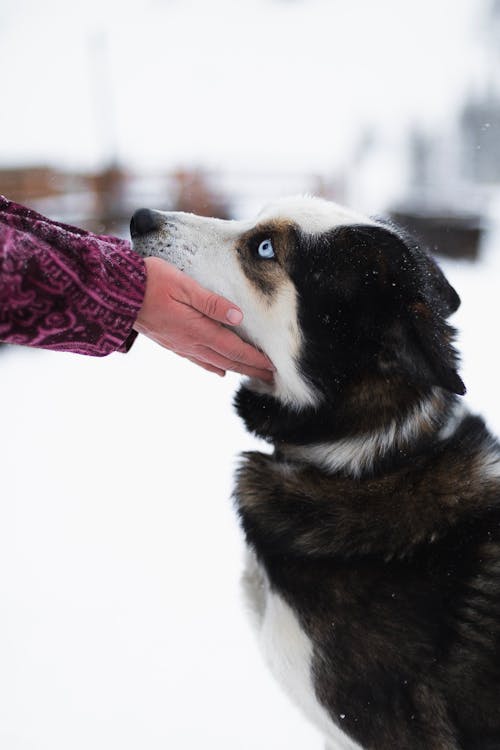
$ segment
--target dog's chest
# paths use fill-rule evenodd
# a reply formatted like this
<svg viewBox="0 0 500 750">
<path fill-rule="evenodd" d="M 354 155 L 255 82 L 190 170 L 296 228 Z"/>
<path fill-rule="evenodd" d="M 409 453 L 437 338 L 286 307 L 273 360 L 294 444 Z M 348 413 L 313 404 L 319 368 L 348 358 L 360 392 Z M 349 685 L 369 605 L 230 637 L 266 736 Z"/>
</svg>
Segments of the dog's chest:
<svg viewBox="0 0 500 750">
<path fill-rule="evenodd" d="M 250 616 L 256 632 L 260 648 L 269 667 L 277 680 L 295 704 L 304 712 L 307 717 L 330 741 L 332 750 L 361 750 L 360 746 L 353 742 L 332 720 L 316 698 L 311 667 L 313 650 L 311 641 L 303 629 L 295 613 L 279 594 L 271 590 L 265 572 L 256 559 L 254 554 L 249 550 L 243 580 L 243 589 Z"/>
</svg>

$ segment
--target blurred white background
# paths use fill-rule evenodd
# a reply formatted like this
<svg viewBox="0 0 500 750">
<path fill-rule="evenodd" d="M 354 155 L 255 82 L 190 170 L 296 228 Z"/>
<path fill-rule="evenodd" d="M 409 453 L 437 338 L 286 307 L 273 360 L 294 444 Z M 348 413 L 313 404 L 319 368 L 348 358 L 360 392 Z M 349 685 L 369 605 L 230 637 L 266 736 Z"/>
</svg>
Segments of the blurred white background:
<svg viewBox="0 0 500 750">
<path fill-rule="evenodd" d="M 479 24 L 478 3 L 467 0 L 424 0 L 418 3 L 402 3 L 397 0 L 274 0 L 103 0 L 69 3 L 59 0 L 1 0 L 0 60 L 3 72 L 3 96 L 8 115 L 3 117 L 0 157 L 7 162 L 56 161 L 85 167 L 109 160 L 111 147 L 120 159 L 139 168 L 199 162 L 207 166 L 314 169 L 322 172 L 347 159 L 362 129 L 368 125 L 382 129 L 386 140 L 401 136 L 402 128 L 417 120 L 427 123 L 445 122 L 478 71 L 479 57 L 473 32 Z M 96 84 L 96 70 L 107 79 Z M 99 52 L 98 45 L 104 38 L 107 50 Z"/>
<path fill-rule="evenodd" d="M 500 127 L 498 79 L 499 3 L 488 0 L 422 0 L 418 3 L 358 0 L 152 0 L 139 3 L 99 0 L 68 3 L 61 0 L 0 0 L 0 55 L 2 91 L 0 126 L 0 190 L 53 216 L 126 234 L 126 213 L 144 204 L 167 208 L 174 199 L 175 170 L 200 170 L 236 217 L 252 212 L 274 195 L 311 189 L 370 212 L 400 211 L 430 223 L 439 207 L 441 233 L 437 248 L 449 256 L 444 269 L 464 300 L 455 322 L 460 328 L 469 405 L 487 414 L 492 427 L 500 433 L 496 339 L 500 269 Z M 113 355 L 103 360 L 10 347 L 0 349 L 2 393 L 0 540 L 0 748 L 7 750 L 206 748 L 294 750 L 321 748 L 320 739 L 281 694 L 261 662 L 238 596 L 243 547 L 231 504 L 232 476 L 238 452 L 258 445 L 243 429 L 230 407 L 237 376 L 220 381 L 141 338 L 128 355 Z M 97 211 L 92 178 L 109 167 L 125 174 L 115 215 Z M 452 226 L 466 232 L 464 253 L 446 241 Z M 47 190 L 29 186 L 42 167 L 47 175 Z"/>
</svg>

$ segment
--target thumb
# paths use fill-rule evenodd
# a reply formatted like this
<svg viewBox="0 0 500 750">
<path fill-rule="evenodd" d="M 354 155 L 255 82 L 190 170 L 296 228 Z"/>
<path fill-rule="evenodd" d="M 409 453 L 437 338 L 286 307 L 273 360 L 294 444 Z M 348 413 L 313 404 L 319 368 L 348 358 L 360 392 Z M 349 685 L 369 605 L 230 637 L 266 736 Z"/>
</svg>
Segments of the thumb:
<svg viewBox="0 0 500 750">
<path fill-rule="evenodd" d="M 206 316 L 216 321 L 227 324 L 234 325 L 239 325 L 243 319 L 243 313 L 236 305 L 225 298 L 203 287 L 191 278 L 186 277 L 184 287 L 184 291 L 190 305 L 197 310 Z"/>
</svg>

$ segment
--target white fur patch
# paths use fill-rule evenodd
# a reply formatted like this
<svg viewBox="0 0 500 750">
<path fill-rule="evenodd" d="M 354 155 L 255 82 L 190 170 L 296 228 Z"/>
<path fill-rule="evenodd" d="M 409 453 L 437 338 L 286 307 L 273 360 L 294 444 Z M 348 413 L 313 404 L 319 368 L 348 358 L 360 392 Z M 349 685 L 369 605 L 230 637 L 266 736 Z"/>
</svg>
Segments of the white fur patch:
<svg viewBox="0 0 500 750">
<path fill-rule="evenodd" d="M 296 365 L 302 343 L 302 338 L 298 327 L 296 293 L 292 282 L 282 284 L 266 314 L 262 317 L 259 306 L 255 313 L 251 312 L 253 307 L 249 299 L 246 305 L 247 313 L 240 329 L 243 337 L 257 344 L 271 359 L 277 370 L 273 389 L 263 383 L 264 389 L 252 379 L 248 384 L 251 388 L 271 393 L 283 402 L 299 408 L 317 403 L 317 397 L 312 388 L 298 372 Z M 252 289 L 249 294 L 254 298 L 254 293 Z"/>
<path fill-rule="evenodd" d="M 265 573 L 252 552 L 248 551 L 247 567 L 243 581 L 245 596 L 263 655 L 274 676 L 290 698 L 303 712 L 306 716 L 323 734 L 336 750 L 361 750 L 360 746 L 354 742 L 332 721 L 327 712 L 317 700 L 312 681 L 311 669 L 313 648 L 310 640 L 290 606 L 277 594 L 271 590 Z"/>
<path fill-rule="evenodd" d="M 438 433 L 438 439 L 442 441 L 446 440 L 452 437 L 465 417 L 466 417 L 469 411 L 466 405 L 462 400 L 458 400 L 455 404 L 447 420 Z"/>
<path fill-rule="evenodd" d="M 290 219 L 296 223 L 304 233 L 317 234 L 328 231 L 342 225 L 354 224 L 377 225 L 370 219 L 335 203 L 321 198 L 306 196 L 297 196 L 282 199 L 272 202 L 262 210 L 258 217 L 259 221 L 269 221 L 282 218 Z"/>
<path fill-rule="evenodd" d="M 403 449 L 417 439 L 422 430 L 422 422 L 430 427 L 434 426 L 436 419 L 436 411 L 435 398 L 432 393 L 428 398 L 416 406 L 405 420 L 401 423 L 394 420 L 385 428 L 371 434 L 365 434 L 332 442 L 303 445 L 288 445 L 282 448 L 286 458 L 314 464 L 331 473 L 342 471 L 354 478 L 359 478 L 363 472 L 372 470 L 376 460 L 381 458 L 394 448 Z"/>
</svg>

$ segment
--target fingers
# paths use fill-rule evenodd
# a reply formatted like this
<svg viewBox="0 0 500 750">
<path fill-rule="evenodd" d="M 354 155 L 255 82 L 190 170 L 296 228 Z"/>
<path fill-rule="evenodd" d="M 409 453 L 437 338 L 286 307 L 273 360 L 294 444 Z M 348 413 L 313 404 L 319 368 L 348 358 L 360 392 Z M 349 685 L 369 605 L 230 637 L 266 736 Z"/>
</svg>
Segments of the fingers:
<svg viewBox="0 0 500 750">
<path fill-rule="evenodd" d="M 224 377 L 226 373 L 225 370 L 216 367 L 211 365 L 206 362 L 196 359 L 192 357 L 184 357 L 205 370 L 216 374 L 220 376 L 220 377 Z"/>
<path fill-rule="evenodd" d="M 208 317 L 219 322 L 232 325 L 239 325 L 243 319 L 243 313 L 236 305 L 223 297 L 215 293 L 204 288 L 187 275 L 182 274 L 182 277 L 177 280 L 184 298 L 179 300 L 189 305 Z"/>
<path fill-rule="evenodd" d="M 213 367 L 223 370 L 227 370 L 263 380 L 269 383 L 273 383 L 273 374 L 269 370 L 250 366 L 246 364 L 230 359 L 207 347 L 199 346 L 196 351 L 196 359 L 211 365 Z"/>
<path fill-rule="evenodd" d="M 210 331 L 206 331 L 204 338 L 204 344 L 226 358 L 232 361 L 252 368 L 274 372 L 275 368 L 267 356 L 251 345 L 245 342 L 236 334 L 221 327 L 210 327 Z"/>
</svg>

